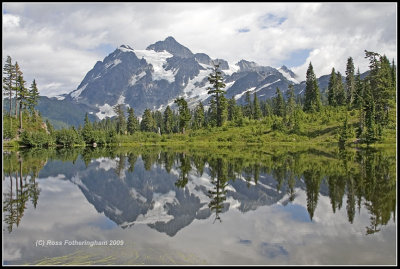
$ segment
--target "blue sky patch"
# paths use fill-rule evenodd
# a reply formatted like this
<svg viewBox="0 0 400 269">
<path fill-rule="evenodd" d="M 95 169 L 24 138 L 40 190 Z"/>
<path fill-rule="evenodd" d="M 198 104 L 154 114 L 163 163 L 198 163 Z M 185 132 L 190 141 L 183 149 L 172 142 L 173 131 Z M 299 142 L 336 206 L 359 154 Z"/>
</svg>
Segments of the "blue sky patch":
<svg viewBox="0 0 400 269">
<path fill-rule="evenodd" d="M 264 29 L 272 27 L 276 27 L 280 25 L 285 21 L 287 20 L 287 18 L 278 16 L 270 13 L 268 13 L 264 15 L 259 19 L 261 20 L 260 25 L 261 28 Z"/>
<path fill-rule="evenodd" d="M 278 256 L 288 256 L 289 254 L 287 250 L 282 246 L 277 244 L 271 244 L 266 242 L 262 242 L 264 243 L 261 243 L 261 250 L 262 254 L 269 257 L 270 258 L 274 258 Z"/>
<path fill-rule="evenodd" d="M 238 33 L 243 33 L 250 32 L 250 29 L 246 28 L 242 28 L 238 30 Z"/>
<path fill-rule="evenodd" d="M 113 52 L 117 47 L 109 43 L 102 43 L 93 49 L 90 50 L 93 51 L 100 53 L 102 55 L 107 55 Z"/>
<path fill-rule="evenodd" d="M 291 53 L 289 58 L 283 61 L 283 65 L 285 65 L 290 68 L 292 67 L 296 67 L 301 65 L 305 62 L 309 55 L 312 50 L 313 49 L 298 49 L 300 50 L 296 50 Z"/>
</svg>

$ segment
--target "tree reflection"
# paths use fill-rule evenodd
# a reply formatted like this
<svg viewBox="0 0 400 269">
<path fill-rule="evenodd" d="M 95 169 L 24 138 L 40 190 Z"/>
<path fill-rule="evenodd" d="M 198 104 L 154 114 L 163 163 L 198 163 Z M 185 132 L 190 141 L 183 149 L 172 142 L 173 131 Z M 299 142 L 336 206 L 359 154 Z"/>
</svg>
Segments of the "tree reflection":
<svg viewBox="0 0 400 269">
<path fill-rule="evenodd" d="M 353 224 L 362 207 L 368 210 L 370 217 L 370 223 L 366 230 L 366 234 L 376 233 L 394 217 L 396 206 L 396 174 L 395 155 L 384 150 L 352 150 L 346 149 L 335 152 L 327 152 L 315 150 L 279 150 L 272 152 L 243 150 L 236 152 L 230 149 L 195 150 L 181 149 L 163 149 L 155 147 L 129 148 L 101 148 L 86 148 L 51 150 L 37 150 L 3 153 L 4 164 L 3 173 L 6 188 L 3 192 L 3 203 L 4 221 L 7 225 L 7 229 L 10 233 L 14 227 L 19 225 L 29 201 L 36 208 L 40 194 L 40 190 L 36 179 L 47 160 L 59 160 L 73 162 L 80 160 L 88 167 L 95 158 L 109 158 L 116 161 L 115 174 L 122 179 L 126 173 L 134 173 L 137 160 L 141 158 L 145 170 L 149 171 L 156 165 L 165 169 L 167 173 L 177 170 L 179 174 L 169 188 L 187 188 L 190 172 L 204 179 L 203 174 L 209 175 L 212 188 L 198 187 L 197 191 L 203 191 L 209 198 L 207 204 L 211 212 L 215 213 L 215 220 L 221 221 L 220 214 L 229 206 L 226 202 L 228 194 L 241 202 L 239 209 L 243 212 L 254 209 L 271 201 L 277 202 L 285 199 L 289 202 L 294 202 L 298 192 L 304 190 L 306 197 L 306 207 L 311 221 L 315 218 L 319 197 L 324 196 L 329 197 L 333 214 L 344 209 L 347 214 L 348 222 Z M 247 198 L 249 203 L 244 205 Z"/>
<path fill-rule="evenodd" d="M 35 209 L 37 207 L 40 191 L 38 184 L 35 180 L 38 175 L 39 170 L 43 167 L 44 163 L 40 160 L 30 159 L 26 162 L 26 166 L 25 168 L 24 158 L 19 152 L 15 153 L 10 152 L 3 154 L 4 159 L 3 176 L 4 174 L 3 180 L 9 179 L 9 183 L 5 190 L 3 190 L 3 221 L 6 223 L 8 232 L 11 233 L 14 227 L 14 225 L 18 227 L 21 222 L 25 210 L 27 206 L 27 202 L 30 200 Z"/>
</svg>

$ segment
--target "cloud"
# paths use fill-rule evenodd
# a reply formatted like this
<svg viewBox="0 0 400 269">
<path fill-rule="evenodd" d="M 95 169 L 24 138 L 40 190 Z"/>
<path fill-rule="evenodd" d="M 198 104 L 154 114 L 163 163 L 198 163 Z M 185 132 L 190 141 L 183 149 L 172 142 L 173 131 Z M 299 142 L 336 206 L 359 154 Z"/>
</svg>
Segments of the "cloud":
<svg viewBox="0 0 400 269">
<path fill-rule="evenodd" d="M 278 67 L 283 64 L 292 63 L 292 69 L 304 80 L 309 61 L 312 62 L 317 76 L 329 74 L 332 67 L 344 73 L 347 57 L 353 57 L 356 66 L 362 72 L 367 70 L 368 63 L 364 56 L 365 49 L 384 54 L 390 58 L 397 58 L 396 31 L 396 3 L 216 3 L 212 5 L 207 3 L 19 3 L 3 3 L 3 29 L 3 66 L 7 54 L 20 63 L 26 79 L 30 83 L 35 77 L 41 94 L 52 95 L 69 92 L 75 89 L 89 70 L 121 44 L 127 44 L 136 49 L 144 49 L 151 44 L 171 36 L 195 53 L 200 52 L 207 53 L 210 57 L 225 59 L 232 63 L 245 59 L 263 65 Z"/>
</svg>

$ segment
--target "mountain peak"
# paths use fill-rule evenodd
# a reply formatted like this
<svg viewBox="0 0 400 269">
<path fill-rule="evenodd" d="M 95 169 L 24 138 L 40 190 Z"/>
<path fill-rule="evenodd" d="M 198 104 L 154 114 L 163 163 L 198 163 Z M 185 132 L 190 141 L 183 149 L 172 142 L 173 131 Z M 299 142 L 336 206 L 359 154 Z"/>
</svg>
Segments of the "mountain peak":
<svg viewBox="0 0 400 269">
<path fill-rule="evenodd" d="M 291 78 L 295 78 L 297 77 L 295 73 L 290 69 L 284 65 L 283 65 L 279 68 L 277 69 L 280 70 L 281 70 L 289 74 Z"/>
<path fill-rule="evenodd" d="M 177 42 L 172 36 L 168 36 L 164 41 L 159 41 L 147 47 L 146 50 L 153 50 L 157 52 L 164 51 L 164 50 L 170 53 L 175 56 L 183 58 L 188 58 L 193 57 L 193 53 L 186 47 Z"/>
</svg>

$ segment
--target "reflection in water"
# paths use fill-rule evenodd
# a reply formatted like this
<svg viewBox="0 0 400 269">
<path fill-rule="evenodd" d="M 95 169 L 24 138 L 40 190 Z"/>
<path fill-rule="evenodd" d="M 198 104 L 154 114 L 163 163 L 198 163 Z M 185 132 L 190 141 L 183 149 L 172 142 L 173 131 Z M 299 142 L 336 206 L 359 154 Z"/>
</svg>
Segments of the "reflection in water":
<svg viewBox="0 0 400 269">
<path fill-rule="evenodd" d="M 28 199 L 36 207 L 40 192 L 38 184 L 35 180 L 41 171 L 42 176 L 65 174 L 68 179 L 77 184 L 88 200 L 98 210 L 122 227 L 128 227 L 138 223 L 145 223 L 159 231 L 172 236 L 195 219 L 204 219 L 215 213 L 214 222 L 221 219 L 221 214 L 234 205 L 243 213 L 265 205 L 271 205 L 285 198 L 289 204 L 296 200 L 296 189 L 304 189 L 307 195 L 306 206 L 311 222 L 314 216 L 320 194 L 329 196 L 333 214 L 345 205 L 349 224 L 353 223 L 356 213 L 364 206 L 370 213 L 370 223 L 366 230 L 366 234 L 378 233 L 382 226 L 387 224 L 395 213 L 396 203 L 395 157 L 384 151 L 369 150 L 329 152 L 313 150 L 286 151 L 274 153 L 258 151 L 232 151 L 221 149 L 211 151 L 203 150 L 171 150 L 156 148 L 113 149 L 109 148 L 85 148 L 70 150 L 31 151 L 9 152 L 4 154 L 4 181 L 8 180 L 7 189 L 3 191 L 3 216 L 9 232 L 21 222 Z M 42 169 L 47 161 L 46 169 Z M 60 167 L 59 161 L 64 162 Z"/>
</svg>

